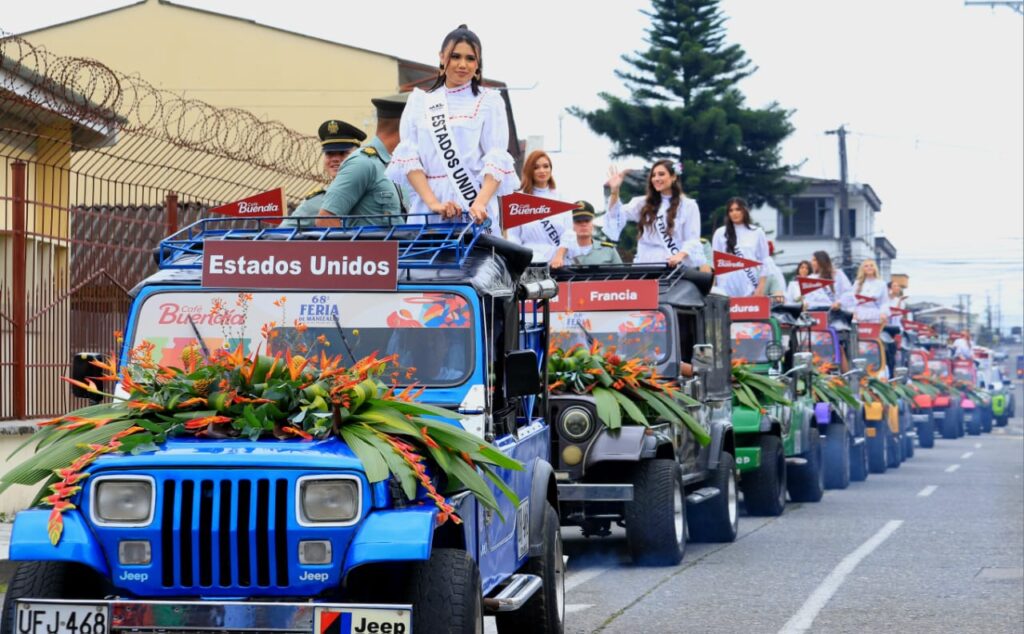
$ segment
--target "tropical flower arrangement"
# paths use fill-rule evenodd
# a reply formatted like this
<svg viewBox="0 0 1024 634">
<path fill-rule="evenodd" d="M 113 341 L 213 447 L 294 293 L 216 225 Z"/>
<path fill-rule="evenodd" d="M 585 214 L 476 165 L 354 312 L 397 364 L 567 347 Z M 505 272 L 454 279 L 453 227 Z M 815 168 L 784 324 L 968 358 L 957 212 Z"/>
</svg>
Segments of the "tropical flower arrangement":
<svg viewBox="0 0 1024 634">
<path fill-rule="evenodd" d="M 659 376 L 656 369 L 644 359 L 626 359 L 617 354 L 613 345 L 604 350 L 601 343 L 595 340 L 589 347 L 577 343 L 566 350 L 554 345 L 549 349 L 548 370 L 548 386 L 551 394 L 571 393 L 593 395 L 596 404 L 598 417 L 609 430 L 619 429 L 624 422 L 650 426 L 650 420 L 658 418 L 688 427 L 702 445 L 711 441 L 708 433 L 686 408 L 700 404 L 683 393 L 678 387 Z"/>
<path fill-rule="evenodd" d="M 0 492 L 12 484 L 30 485 L 45 482 L 35 502 L 52 507 L 48 528 L 51 542 L 57 545 L 63 529 L 62 512 L 75 507 L 71 500 L 89 474 L 86 468 L 103 454 L 154 451 L 168 438 L 255 439 L 270 438 L 309 441 L 336 437 L 346 442 L 363 464 L 370 483 L 394 477 L 409 501 L 416 501 L 420 490 L 439 508 L 438 522 L 461 522 L 443 493 L 468 488 L 484 506 L 498 512 L 498 504 L 487 479 L 518 505 L 518 500 L 495 469 L 522 469 L 522 465 L 451 422 L 461 417 L 452 411 L 416 402 L 423 389 L 387 387 L 380 378 L 397 362 L 395 356 L 379 358 L 374 353 L 344 368 L 339 357 L 307 358 L 287 350 L 273 355 L 245 354 L 241 345 L 233 351 L 222 349 L 207 353 L 196 344 L 182 351 L 182 367 L 169 367 L 152 361 L 153 346 L 145 342 L 130 352 L 129 363 L 119 369 L 115 362 L 92 362 L 104 371 L 101 382 L 121 385 L 118 394 L 107 393 L 92 381 L 64 379 L 112 402 L 89 406 L 41 423 L 39 431 L 15 451 L 34 444 L 35 454 L 0 478 Z M 390 377 L 397 383 L 397 371 Z"/>
<path fill-rule="evenodd" d="M 857 408 L 860 404 L 855 394 L 844 379 L 840 376 L 829 374 L 834 367 L 831 363 L 822 363 L 812 368 L 811 379 L 811 387 L 813 398 L 818 402 L 826 402 L 837 408 L 845 405 Z"/>
<path fill-rule="evenodd" d="M 860 387 L 860 394 L 861 400 L 865 403 L 881 402 L 886 405 L 895 406 L 899 403 L 900 394 L 894 386 L 887 381 L 871 376 L 866 376 L 861 378 Z"/>
<path fill-rule="evenodd" d="M 754 371 L 743 359 L 734 359 L 732 363 L 732 388 L 734 404 L 745 406 L 765 413 L 767 407 L 775 404 L 790 405 L 791 403 L 785 396 L 786 386 L 782 382 Z"/>
</svg>

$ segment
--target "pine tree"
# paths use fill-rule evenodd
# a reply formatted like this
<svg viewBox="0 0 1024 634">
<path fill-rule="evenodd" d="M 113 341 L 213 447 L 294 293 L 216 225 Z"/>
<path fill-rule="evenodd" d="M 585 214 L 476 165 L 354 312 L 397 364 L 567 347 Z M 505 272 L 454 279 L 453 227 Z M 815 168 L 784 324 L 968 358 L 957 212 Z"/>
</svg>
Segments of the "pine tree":
<svg viewBox="0 0 1024 634">
<path fill-rule="evenodd" d="M 739 45 L 725 45 L 724 20 L 716 0 L 653 0 L 653 10 L 642 12 L 652 20 L 647 33 L 648 50 L 622 56 L 632 69 L 615 73 L 633 93 L 629 101 L 602 92 L 605 107 L 588 113 L 576 107 L 572 112 L 599 134 L 609 137 L 615 144 L 614 157 L 637 156 L 652 160 L 667 158 L 683 164 L 683 188 L 701 207 L 705 235 L 709 235 L 724 213 L 725 202 L 732 196 L 744 196 L 753 206 L 767 202 L 780 209 L 788 209 L 787 198 L 800 189 L 798 185 L 783 178 L 795 168 L 782 163 L 780 144 L 793 130 L 789 120 L 791 113 L 774 102 L 762 109 L 749 109 L 736 84 L 756 70 Z"/>
</svg>

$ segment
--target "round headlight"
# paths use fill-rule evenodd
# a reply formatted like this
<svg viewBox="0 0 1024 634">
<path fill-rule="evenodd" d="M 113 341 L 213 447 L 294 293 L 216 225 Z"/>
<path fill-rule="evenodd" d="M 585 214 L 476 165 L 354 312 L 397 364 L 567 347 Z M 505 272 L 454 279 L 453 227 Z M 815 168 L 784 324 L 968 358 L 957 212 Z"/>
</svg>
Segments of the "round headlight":
<svg viewBox="0 0 1024 634">
<path fill-rule="evenodd" d="M 774 363 L 780 360 L 784 355 L 784 349 L 782 345 L 776 342 L 770 342 L 765 349 L 765 355 L 768 361 Z"/>
<path fill-rule="evenodd" d="M 93 515 L 100 523 L 135 524 L 144 524 L 150 522 L 153 509 L 153 486 L 150 480 L 130 480 L 104 479 L 96 482 L 94 492 Z"/>
<path fill-rule="evenodd" d="M 359 485 L 354 479 L 307 479 L 300 481 L 300 523 L 342 523 L 352 521 L 359 515 Z"/>
<path fill-rule="evenodd" d="M 574 442 L 582 441 L 590 435 L 593 429 L 593 418 L 588 410 L 582 407 L 570 407 L 563 412 L 560 420 L 561 434 L 567 439 Z"/>
</svg>

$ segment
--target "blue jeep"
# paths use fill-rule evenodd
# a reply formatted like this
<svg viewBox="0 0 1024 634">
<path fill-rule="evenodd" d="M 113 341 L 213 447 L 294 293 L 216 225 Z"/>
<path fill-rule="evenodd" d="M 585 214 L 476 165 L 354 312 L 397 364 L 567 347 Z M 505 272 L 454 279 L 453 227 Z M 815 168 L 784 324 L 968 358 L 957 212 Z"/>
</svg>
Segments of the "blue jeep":
<svg viewBox="0 0 1024 634">
<path fill-rule="evenodd" d="M 320 346 L 356 359 L 374 352 L 397 356 L 409 379 L 426 388 L 418 400 L 462 414 L 461 425 L 524 465 L 523 471 L 499 471 L 521 502 L 518 507 L 495 488 L 501 513 L 485 509 L 467 489 L 448 498 L 464 523 L 440 522 L 436 505 L 406 498 L 394 478 L 370 484 L 363 464 L 348 445 L 334 436 L 324 440 L 169 439 L 153 451 L 102 456 L 88 468 L 89 476 L 64 517 L 64 536 L 55 547 L 47 536 L 48 509 L 30 509 L 17 514 L 9 557 L 21 562 L 7 590 L 3 616 L 4 631 L 37 634 L 54 631 L 93 634 L 127 631 L 390 632 L 480 632 L 485 613 L 495 614 L 499 632 L 561 632 L 564 610 L 563 565 L 555 478 L 548 459 L 551 442 L 541 381 L 546 365 L 548 300 L 557 289 L 545 270 L 529 269 L 531 252 L 463 223 L 318 229 L 253 228 L 253 220 L 208 217 L 162 241 L 156 255 L 161 269 L 134 289 L 122 356 L 143 341 L 153 345 L 167 365 L 176 362 L 183 347 L 199 340 L 207 347 L 255 347 L 262 324 L 272 321 L 279 341 L 293 340 L 297 330 L 313 336 Z M 355 269 L 340 269 L 290 288 L 203 286 L 204 253 L 215 242 L 236 242 L 253 251 L 273 243 L 330 244 L 341 253 L 354 244 L 385 243 L 397 249 L 397 280 L 389 290 L 339 290 L 338 276 Z M 211 306 L 233 299 L 242 291 L 248 299 L 243 310 L 232 305 L 215 320 Z"/>
</svg>

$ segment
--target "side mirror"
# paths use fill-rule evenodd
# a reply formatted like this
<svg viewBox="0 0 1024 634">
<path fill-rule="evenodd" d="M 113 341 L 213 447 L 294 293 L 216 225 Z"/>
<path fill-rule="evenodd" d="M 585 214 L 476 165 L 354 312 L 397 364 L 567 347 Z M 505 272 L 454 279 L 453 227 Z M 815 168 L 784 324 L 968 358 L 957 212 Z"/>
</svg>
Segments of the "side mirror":
<svg viewBox="0 0 1024 634">
<path fill-rule="evenodd" d="M 867 360 L 864 358 L 856 358 L 852 360 L 853 367 L 857 372 L 862 372 L 866 371 L 868 364 Z"/>
<path fill-rule="evenodd" d="M 692 365 L 696 373 L 709 372 L 713 368 L 714 362 L 714 346 L 710 344 L 698 344 L 693 347 Z"/>
<path fill-rule="evenodd" d="M 534 395 L 542 391 L 540 374 L 536 352 L 532 350 L 516 350 L 506 354 L 505 359 L 506 394 L 509 398 L 516 397 Z"/>
<path fill-rule="evenodd" d="M 919 375 L 924 373 L 926 368 L 925 363 L 921 361 L 912 361 L 909 366 L 909 371 L 914 375 Z"/>
<path fill-rule="evenodd" d="M 770 342 L 765 349 L 765 354 L 768 361 L 772 363 L 778 362 L 779 360 L 783 358 L 785 352 L 783 346 L 776 342 Z"/>
<path fill-rule="evenodd" d="M 901 382 L 905 381 L 908 376 L 908 368 L 904 367 L 897 367 L 894 371 L 894 379 Z"/>
<path fill-rule="evenodd" d="M 97 386 L 101 386 L 100 379 L 103 375 L 102 370 L 91 363 L 95 360 L 108 363 L 109 359 L 107 355 L 89 352 L 82 352 L 73 356 L 71 362 L 71 379 L 84 383 L 90 380 Z M 98 403 L 102 400 L 102 396 L 84 389 L 75 385 L 71 385 L 71 393 L 73 397 L 88 399 Z"/>
<path fill-rule="evenodd" d="M 808 370 L 813 367 L 813 353 L 809 352 L 798 352 L 794 354 L 794 367 L 804 366 Z"/>
</svg>

